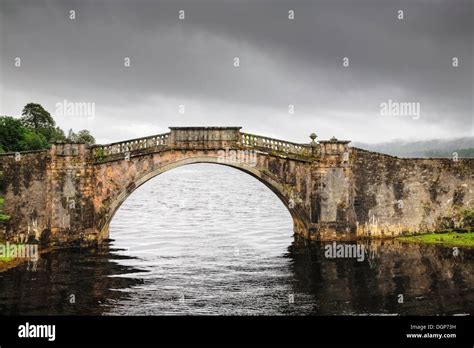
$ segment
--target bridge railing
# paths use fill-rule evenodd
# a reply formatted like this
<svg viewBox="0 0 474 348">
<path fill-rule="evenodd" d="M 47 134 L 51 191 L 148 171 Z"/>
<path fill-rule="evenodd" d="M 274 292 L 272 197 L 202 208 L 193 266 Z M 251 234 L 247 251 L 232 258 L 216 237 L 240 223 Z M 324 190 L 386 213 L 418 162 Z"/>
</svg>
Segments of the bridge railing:
<svg viewBox="0 0 474 348">
<path fill-rule="evenodd" d="M 162 147 L 170 145 L 170 132 L 141 138 L 132 139 L 124 141 L 101 145 L 96 145 L 92 146 L 97 157 L 102 157 L 130 152 L 136 150 L 141 150 L 158 147 Z M 245 147 L 252 148 L 259 148 L 263 150 L 268 150 L 297 155 L 306 156 L 311 155 L 311 147 L 307 144 L 300 144 L 267 137 L 253 134 L 240 132 L 240 136 L 239 143 Z"/>
<path fill-rule="evenodd" d="M 266 149 L 276 151 L 292 154 L 301 155 L 311 155 L 311 147 L 306 144 L 300 144 L 281 140 L 248 133 L 241 132 L 241 144 L 246 147 L 253 147 Z"/>
<path fill-rule="evenodd" d="M 93 148 L 95 149 L 96 153 L 102 155 L 100 156 L 105 156 L 124 153 L 133 151 L 162 146 L 166 146 L 168 143 L 169 133 L 170 132 L 146 137 L 127 140 L 122 142 L 118 142 L 102 145 L 94 145 Z"/>
</svg>

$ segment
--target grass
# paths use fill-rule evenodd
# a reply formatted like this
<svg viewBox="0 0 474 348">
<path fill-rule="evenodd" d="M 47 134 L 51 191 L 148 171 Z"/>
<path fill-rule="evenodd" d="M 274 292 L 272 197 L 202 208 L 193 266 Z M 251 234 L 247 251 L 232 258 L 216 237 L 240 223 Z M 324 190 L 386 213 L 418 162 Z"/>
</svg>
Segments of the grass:
<svg viewBox="0 0 474 348">
<path fill-rule="evenodd" d="M 448 232 L 444 233 L 434 233 L 412 236 L 408 236 L 400 237 L 396 238 L 401 241 L 408 242 L 427 244 L 433 244 L 451 246 L 465 247 L 474 248 L 474 232 L 459 233 L 457 232 Z"/>
<path fill-rule="evenodd" d="M 17 266 L 26 260 L 24 259 L 18 258 L 4 257 L 0 257 L 0 272 L 2 272 Z"/>
</svg>

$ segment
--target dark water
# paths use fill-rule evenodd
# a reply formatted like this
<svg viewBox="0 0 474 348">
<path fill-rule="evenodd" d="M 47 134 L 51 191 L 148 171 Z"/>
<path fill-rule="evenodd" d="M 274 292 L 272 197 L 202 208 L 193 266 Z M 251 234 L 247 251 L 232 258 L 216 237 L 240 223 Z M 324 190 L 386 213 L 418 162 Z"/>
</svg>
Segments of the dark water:
<svg viewBox="0 0 474 348">
<path fill-rule="evenodd" d="M 132 194 L 115 216 L 111 226 L 111 243 L 99 249 L 57 251 L 42 256 L 36 263 L 30 262 L 0 274 L 0 313 L 4 315 L 18 314 L 145 315 L 256 315 L 349 315 L 398 314 L 433 315 L 474 314 L 474 250 L 461 249 L 456 257 L 452 248 L 406 244 L 391 240 L 361 244 L 365 251 L 363 258 L 327 258 L 324 244 L 309 243 L 293 237 L 291 217 L 277 197 L 255 179 L 234 169 L 213 165 L 192 165 L 170 171 L 152 180 Z"/>
</svg>

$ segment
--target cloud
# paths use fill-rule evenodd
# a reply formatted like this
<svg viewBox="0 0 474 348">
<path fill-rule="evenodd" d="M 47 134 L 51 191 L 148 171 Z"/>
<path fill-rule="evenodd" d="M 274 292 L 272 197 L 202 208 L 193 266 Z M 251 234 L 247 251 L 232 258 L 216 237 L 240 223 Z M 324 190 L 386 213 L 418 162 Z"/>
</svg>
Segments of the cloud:
<svg viewBox="0 0 474 348">
<path fill-rule="evenodd" d="M 404 138 L 426 139 L 473 135 L 472 88 L 472 5 L 467 1 L 257 1 L 141 1 L 137 2 L 111 1 L 45 1 L 3 0 L 0 6 L 1 53 L 0 58 L 0 114 L 19 114 L 24 104 L 31 101 L 42 103 L 52 112 L 55 104 L 63 100 L 95 102 L 97 114 L 93 121 L 68 118 L 57 120 L 64 127 L 88 127 L 102 141 L 125 139 L 128 135 L 143 136 L 173 125 L 241 125 L 246 130 L 296 141 L 307 141 L 307 132 L 314 131 L 324 138 L 333 136 L 367 142 Z M 420 119 L 380 116 L 380 104 L 390 99 L 402 102 L 418 102 L 421 106 Z M 14 68 L 14 57 L 22 57 L 22 68 Z M 453 56 L 459 57 L 460 66 L 455 68 L 450 64 Z M 186 20 L 180 21 L 177 16 L 180 9 L 186 10 Z M 70 20 L 67 15 L 72 8 L 76 11 L 76 20 Z M 398 9 L 403 9 L 405 18 L 401 21 L 396 18 Z M 288 9 L 295 10 L 295 20 L 287 19 Z M 186 114 L 178 114 L 178 105 L 186 105 Z M 123 67 L 124 57 L 130 57 L 131 67 Z M 240 68 L 233 67 L 234 57 L 240 58 Z M 289 104 L 295 105 L 295 115 L 288 114 Z M 342 65 L 344 56 L 349 58 L 349 68 Z"/>
</svg>

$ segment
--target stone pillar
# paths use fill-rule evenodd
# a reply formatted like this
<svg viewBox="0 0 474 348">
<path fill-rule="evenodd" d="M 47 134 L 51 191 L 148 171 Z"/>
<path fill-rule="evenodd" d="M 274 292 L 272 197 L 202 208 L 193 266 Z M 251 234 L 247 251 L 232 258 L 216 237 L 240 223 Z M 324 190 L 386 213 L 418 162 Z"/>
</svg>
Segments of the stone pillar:
<svg viewBox="0 0 474 348">
<path fill-rule="evenodd" d="M 312 239 L 329 240 L 348 240 L 353 239 L 355 231 L 353 224 L 354 218 L 352 200 L 352 176 L 350 164 L 350 150 L 348 146 L 350 141 L 341 141 L 334 138 L 326 141 L 319 141 L 319 160 L 313 171 L 313 177 L 314 183 L 313 190 L 312 215 L 311 213 L 313 232 L 317 236 Z"/>
<path fill-rule="evenodd" d="M 92 174 L 93 170 L 89 163 L 90 152 L 86 144 L 80 143 L 69 143 L 59 142 L 52 145 L 50 152 L 51 160 L 48 169 L 48 200 L 47 209 L 50 214 L 50 241 L 54 244 L 66 244 L 75 243 L 88 239 L 87 235 L 93 232 L 94 211 L 92 201 L 93 194 L 92 181 Z"/>
</svg>

